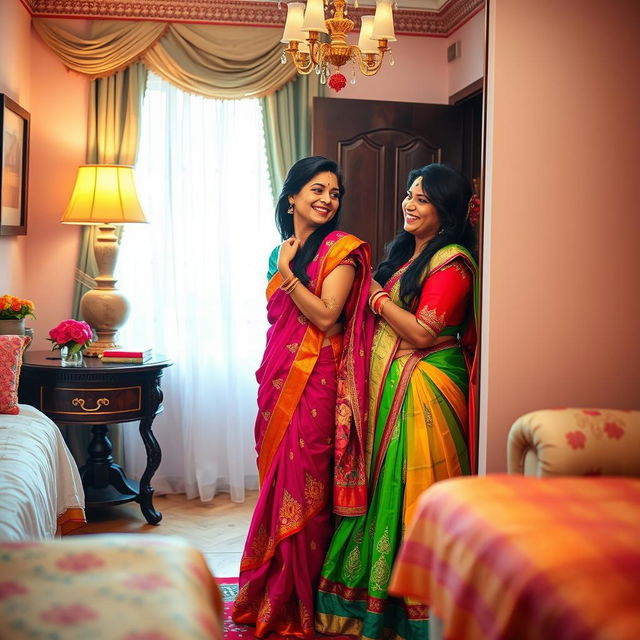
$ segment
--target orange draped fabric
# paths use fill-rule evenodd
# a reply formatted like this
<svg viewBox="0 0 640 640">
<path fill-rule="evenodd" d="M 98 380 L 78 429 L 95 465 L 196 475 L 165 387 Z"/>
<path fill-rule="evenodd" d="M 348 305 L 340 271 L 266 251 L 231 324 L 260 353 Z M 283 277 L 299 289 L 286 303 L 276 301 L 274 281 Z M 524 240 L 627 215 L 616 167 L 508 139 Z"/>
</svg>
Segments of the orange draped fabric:
<svg viewBox="0 0 640 640">
<path fill-rule="evenodd" d="M 483 477 L 450 479 L 436 484 L 424 493 L 395 564 L 389 591 L 427 603 L 444 624 L 445 638 L 468 638 L 492 640 L 547 638 L 557 640 L 636 640 L 640 635 L 640 479 L 604 477 L 594 478 L 537 478 L 496 474 Z"/>
</svg>

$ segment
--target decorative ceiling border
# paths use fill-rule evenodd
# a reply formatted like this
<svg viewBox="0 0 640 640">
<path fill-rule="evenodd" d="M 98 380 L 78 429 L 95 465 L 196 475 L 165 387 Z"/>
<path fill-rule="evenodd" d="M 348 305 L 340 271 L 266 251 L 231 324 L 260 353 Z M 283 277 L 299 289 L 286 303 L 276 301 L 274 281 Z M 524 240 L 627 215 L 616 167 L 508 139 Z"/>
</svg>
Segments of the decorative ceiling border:
<svg viewBox="0 0 640 640">
<path fill-rule="evenodd" d="M 138 20 L 268 26 L 283 27 L 286 16 L 285 2 L 272 1 L 206 0 L 21 0 L 34 17 Z M 397 33 L 406 34 L 447 37 L 484 7 L 485 0 L 450 0 L 438 11 L 397 10 L 393 13 Z M 350 8 L 349 13 L 353 17 L 371 13 L 371 8 Z"/>
</svg>

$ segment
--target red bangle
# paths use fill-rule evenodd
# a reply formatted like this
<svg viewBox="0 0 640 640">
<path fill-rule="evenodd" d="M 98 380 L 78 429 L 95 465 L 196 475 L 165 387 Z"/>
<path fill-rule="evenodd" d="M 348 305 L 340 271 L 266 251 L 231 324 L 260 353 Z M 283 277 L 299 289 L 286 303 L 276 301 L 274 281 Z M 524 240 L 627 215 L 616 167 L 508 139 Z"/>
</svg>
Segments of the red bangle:
<svg viewBox="0 0 640 640">
<path fill-rule="evenodd" d="M 387 295 L 379 297 L 375 304 L 376 308 L 376 314 L 380 316 L 382 315 L 382 313 L 384 306 L 387 302 L 391 300 L 390 296 L 387 293 Z"/>
<path fill-rule="evenodd" d="M 380 315 L 382 308 L 387 301 L 391 299 L 389 294 L 385 290 L 381 290 L 374 293 L 370 298 L 369 305 L 372 311 L 376 315 Z"/>
</svg>

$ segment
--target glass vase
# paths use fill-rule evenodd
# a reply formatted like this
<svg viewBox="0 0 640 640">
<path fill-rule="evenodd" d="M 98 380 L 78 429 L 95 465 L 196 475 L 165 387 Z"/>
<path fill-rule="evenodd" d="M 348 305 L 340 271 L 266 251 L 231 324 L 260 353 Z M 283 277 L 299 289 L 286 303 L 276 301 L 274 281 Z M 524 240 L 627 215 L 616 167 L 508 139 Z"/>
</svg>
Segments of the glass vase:
<svg viewBox="0 0 640 640">
<path fill-rule="evenodd" d="M 82 350 L 71 352 L 70 348 L 66 346 L 60 347 L 61 362 L 61 366 L 66 367 L 77 367 L 82 365 L 83 359 L 83 355 Z"/>
</svg>

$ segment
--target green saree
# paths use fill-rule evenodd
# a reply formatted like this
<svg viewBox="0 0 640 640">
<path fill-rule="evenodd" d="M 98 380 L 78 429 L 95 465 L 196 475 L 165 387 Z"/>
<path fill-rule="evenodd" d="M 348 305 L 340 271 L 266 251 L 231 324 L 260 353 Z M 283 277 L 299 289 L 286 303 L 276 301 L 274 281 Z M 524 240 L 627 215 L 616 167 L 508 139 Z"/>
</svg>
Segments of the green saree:
<svg viewBox="0 0 640 640">
<path fill-rule="evenodd" d="M 322 570 L 316 609 L 316 630 L 327 634 L 349 634 L 369 639 L 387 638 L 410 639 L 428 637 L 428 610 L 425 606 L 389 596 L 387 591 L 393 565 L 406 524 L 410 521 L 419 495 L 434 482 L 450 477 L 470 473 L 465 433 L 467 425 L 468 364 L 458 337 L 462 326 L 444 327 L 438 335 L 451 335 L 451 339 L 430 349 L 417 351 L 393 359 L 400 339 L 382 319 L 374 337 L 370 374 L 370 420 L 367 447 L 369 489 L 369 504 L 367 514 L 357 517 L 345 517 L 339 523 L 332 539 Z M 461 261 L 474 276 L 475 264 L 463 248 L 446 247 L 433 258 L 429 268 L 429 277 L 454 260 Z M 405 267 L 395 274 L 386 286 L 395 303 L 399 301 L 399 280 Z"/>
</svg>

